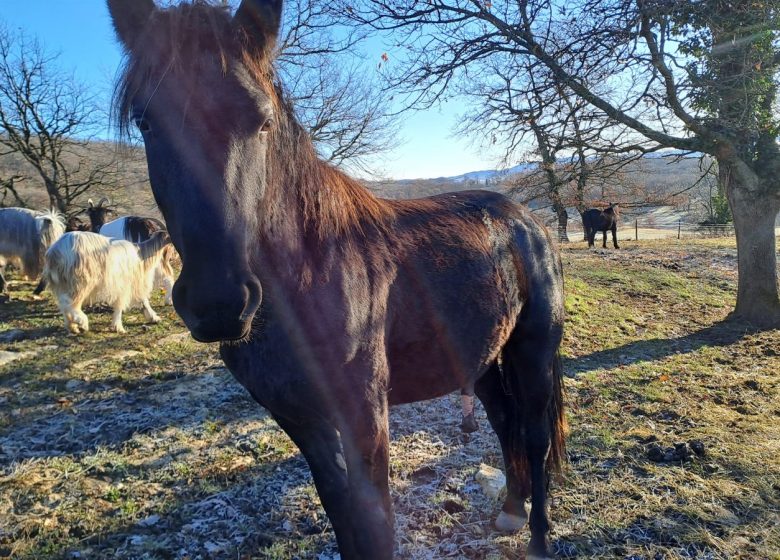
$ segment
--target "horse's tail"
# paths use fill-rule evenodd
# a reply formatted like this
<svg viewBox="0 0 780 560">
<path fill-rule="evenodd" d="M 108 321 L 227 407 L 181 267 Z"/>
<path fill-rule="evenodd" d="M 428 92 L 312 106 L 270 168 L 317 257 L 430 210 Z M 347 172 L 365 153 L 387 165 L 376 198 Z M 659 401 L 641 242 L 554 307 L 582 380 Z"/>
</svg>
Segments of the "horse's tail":
<svg viewBox="0 0 780 560">
<path fill-rule="evenodd" d="M 517 325 L 502 353 L 502 366 L 505 389 L 511 393 L 516 405 L 510 436 L 513 452 L 512 463 L 516 474 L 522 485 L 529 489 L 531 484 L 530 459 L 531 448 L 535 446 L 532 438 L 537 438 L 536 445 L 549 444 L 546 460 L 547 473 L 560 473 L 566 460 L 566 450 L 565 443 L 567 428 L 563 387 L 563 371 L 559 348 L 561 333 L 560 327 L 551 325 L 548 330 L 523 317 L 528 309 L 522 312 Z"/>
<path fill-rule="evenodd" d="M 586 210 L 581 216 L 583 225 L 584 233 L 585 231 L 586 236 L 588 235 L 591 228 L 591 216 L 590 212 Z"/>
<path fill-rule="evenodd" d="M 564 396 L 563 387 L 563 369 L 561 356 L 558 350 L 554 357 L 552 370 L 553 382 L 553 390 L 548 410 L 548 420 L 550 424 L 551 434 L 551 443 L 550 450 L 547 461 L 548 469 L 559 474 L 566 460 L 566 453 L 565 440 L 568 429 L 565 414 Z"/>
</svg>

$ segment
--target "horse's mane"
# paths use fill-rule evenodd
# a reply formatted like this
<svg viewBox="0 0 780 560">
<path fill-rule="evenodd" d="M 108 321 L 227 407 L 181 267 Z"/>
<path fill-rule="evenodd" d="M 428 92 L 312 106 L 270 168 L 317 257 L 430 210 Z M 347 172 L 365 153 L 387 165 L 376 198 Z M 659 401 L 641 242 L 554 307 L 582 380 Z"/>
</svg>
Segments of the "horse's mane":
<svg viewBox="0 0 780 560">
<path fill-rule="evenodd" d="M 276 111 L 277 121 L 270 133 L 269 141 L 267 198 L 278 202 L 288 197 L 282 196 L 293 188 L 297 190 L 297 200 L 304 227 L 321 238 L 357 231 L 370 224 L 382 227 L 393 214 L 393 206 L 376 197 L 365 187 L 318 156 L 308 133 L 298 120 L 273 67 L 274 55 L 269 49 L 257 49 L 254 41 L 244 33 L 237 32 L 228 6 L 213 4 L 207 0 L 194 0 L 156 11 L 125 58 L 114 93 L 113 116 L 121 134 L 127 136 L 130 129 L 134 96 L 149 87 L 153 92 L 171 69 L 197 72 L 195 61 L 205 53 L 217 56 L 226 74 L 231 59 L 241 62 L 259 88 L 268 95 Z M 269 208 L 265 214 L 271 218 L 285 209 Z"/>
</svg>

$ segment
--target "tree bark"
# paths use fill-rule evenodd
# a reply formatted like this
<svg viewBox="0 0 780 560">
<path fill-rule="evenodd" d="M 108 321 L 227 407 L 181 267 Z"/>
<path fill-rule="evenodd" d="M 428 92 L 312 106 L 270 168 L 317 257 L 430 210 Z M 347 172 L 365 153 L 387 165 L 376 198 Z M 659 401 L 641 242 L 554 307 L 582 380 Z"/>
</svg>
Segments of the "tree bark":
<svg viewBox="0 0 780 560">
<path fill-rule="evenodd" d="M 553 210 L 556 212 L 558 227 L 558 240 L 561 242 L 569 242 L 567 231 L 568 219 L 568 214 L 565 206 L 561 200 L 557 192 L 552 195 Z"/>
<path fill-rule="evenodd" d="M 780 295 L 778 284 L 775 220 L 780 210 L 780 200 L 771 189 L 762 188 L 760 180 L 754 173 L 743 168 L 738 171 L 727 162 L 719 161 L 720 168 L 728 170 L 726 174 L 726 189 L 734 221 L 737 242 L 738 264 L 738 289 L 736 306 L 731 318 L 743 320 L 762 328 L 780 327 Z"/>
</svg>

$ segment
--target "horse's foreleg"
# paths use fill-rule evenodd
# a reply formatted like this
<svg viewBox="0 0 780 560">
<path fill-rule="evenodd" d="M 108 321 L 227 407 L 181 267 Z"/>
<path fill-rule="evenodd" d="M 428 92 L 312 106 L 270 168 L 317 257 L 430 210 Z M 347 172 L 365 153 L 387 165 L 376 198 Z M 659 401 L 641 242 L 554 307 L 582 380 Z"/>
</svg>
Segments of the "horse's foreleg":
<svg viewBox="0 0 780 560">
<path fill-rule="evenodd" d="M 354 539 L 356 554 L 355 559 L 391 560 L 393 553 L 393 514 L 389 488 L 389 457 L 388 406 L 384 397 L 377 397 L 377 402 L 346 403 L 344 413 L 345 422 L 341 430 L 346 462 L 353 519 Z M 342 553 L 342 559 L 351 559 Z"/>
<path fill-rule="evenodd" d="M 616 224 L 611 227 L 613 243 L 615 249 L 619 249 L 619 247 L 617 239 L 617 228 Z M 606 237 L 606 232 L 605 234 L 605 239 Z"/>
<path fill-rule="evenodd" d="M 602 247 L 605 249 L 606 249 L 607 237 L 607 229 L 603 229 L 605 230 L 602 230 L 602 239 L 603 243 Z"/>
<path fill-rule="evenodd" d="M 358 558 L 353 537 L 352 517 L 360 512 L 353 511 L 350 502 L 346 466 L 340 439 L 337 431 L 331 426 L 320 420 L 302 424 L 291 422 L 279 417 L 275 417 L 276 421 L 298 447 L 308 463 L 321 501 L 335 532 L 341 557 L 345 559 Z"/>
</svg>

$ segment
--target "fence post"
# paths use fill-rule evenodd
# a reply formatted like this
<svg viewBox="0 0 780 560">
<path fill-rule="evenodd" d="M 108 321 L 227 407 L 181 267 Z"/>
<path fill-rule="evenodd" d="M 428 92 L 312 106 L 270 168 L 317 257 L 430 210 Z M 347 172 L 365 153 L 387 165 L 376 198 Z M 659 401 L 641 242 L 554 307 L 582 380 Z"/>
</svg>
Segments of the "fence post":
<svg viewBox="0 0 780 560">
<path fill-rule="evenodd" d="M 680 240 L 681 238 L 681 221 L 682 220 L 678 221 L 678 235 L 677 239 Z"/>
<path fill-rule="evenodd" d="M 635 219 L 635 240 L 638 241 L 638 219 Z"/>
</svg>

